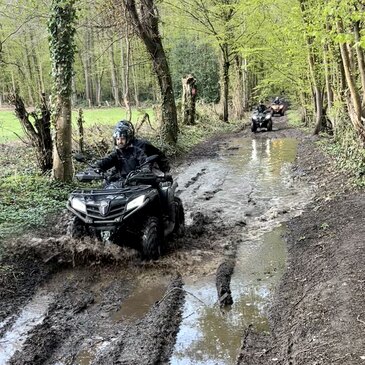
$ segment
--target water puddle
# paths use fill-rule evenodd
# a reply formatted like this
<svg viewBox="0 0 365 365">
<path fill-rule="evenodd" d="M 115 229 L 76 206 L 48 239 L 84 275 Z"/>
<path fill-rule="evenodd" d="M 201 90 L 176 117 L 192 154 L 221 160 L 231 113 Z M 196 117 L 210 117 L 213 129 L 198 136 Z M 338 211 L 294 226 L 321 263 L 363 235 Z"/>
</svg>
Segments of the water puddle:
<svg viewBox="0 0 365 365">
<path fill-rule="evenodd" d="M 247 225 L 242 231 L 242 241 L 238 247 L 236 264 L 231 281 L 231 290 L 234 303 L 229 310 L 222 311 L 217 302 L 217 294 L 214 276 L 199 279 L 192 282 L 191 278 L 184 278 L 185 284 L 184 289 L 193 295 L 187 295 L 183 315 L 183 319 L 170 363 L 174 365 L 222 365 L 235 365 L 244 331 L 251 323 L 260 332 L 268 331 L 267 309 L 275 289 L 285 269 L 286 263 L 286 246 L 282 237 L 286 230 L 281 223 L 298 214 L 311 199 L 313 194 L 312 187 L 292 179 L 290 169 L 296 155 L 297 143 L 295 139 L 259 139 L 234 139 L 220 149 L 220 158 L 216 160 L 200 161 L 190 166 L 183 166 L 184 171 L 179 176 L 179 186 L 182 187 L 181 196 L 188 210 L 200 210 L 209 215 L 219 207 L 219 214 L 224 222 L 234 223 L 238 220 L 247 219 Z M 187 180 L 187 176 L 196 176 L 195 181 Z"/>
<path fill-rule="evenodd" d="M 158 283 L 150 284 L 147 286 L 142 285 L 137 287 L 135 291 L 124 301 L 119 309 L 111 314 L 111 318 L 114 322 L 125 321 L 132 321 L 143 317 L 149 310 L 154 303 L 161 299 L 166 291 L 167 287 L 167 283 L 160 282 Z"/>
<path fill-rule="evenodd" d="M 311 196 L 311 189 L 300 182 L 294 182 L 291 176 L 290 168 L 296 154 L 297 144 L 296 139 L 262 139 L 258 140 L 243 138 L 232 139 L 228 144 L 221 147 L 219 158 L 214 160 L 205 160 L 199 161 L 189 166 L 181 166 L 177 180 L 181 190 L 180 194 L 189 217 L 189 211 L 201 211 L 209 215 L 219 212 L 219 217 L 223 220 L 232 223 L 242 220 L 248 217 L 257 217 L 263 215 L 270 209 L 284 210 L 288 211 L 295 210 L 305 205 Z M 191 179 L 192 175 L 196 179 Z"/>
<path fill-rule="evenodd" d="M 32 299 L 32 301 L 25 306 L 14 323 L 10 328 L 0 339 L 0 365 L 6 365 L 16 351 L 21 349 L 27 338 L 27 334 L 37 325 L 41 323 L 45 317 L 49 306 L 53 299 L 53 297 L 47 290 L 43 289 L 38 292 Z"/>
</svg>

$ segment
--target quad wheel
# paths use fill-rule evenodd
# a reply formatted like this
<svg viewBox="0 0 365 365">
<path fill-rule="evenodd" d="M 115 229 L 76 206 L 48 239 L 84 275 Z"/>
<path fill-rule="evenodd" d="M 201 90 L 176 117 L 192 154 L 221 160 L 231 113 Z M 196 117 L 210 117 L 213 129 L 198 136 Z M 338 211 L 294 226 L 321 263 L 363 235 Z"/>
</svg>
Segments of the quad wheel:
<svg viewBox="0 0 365 365">
<path fill-rule="evenodd" d="M 84 224 L 81 220 L 81 219 L 75 216 L 70 223 L 67 230 L 69 235 L 73 238 L 79 239 L 86 235 L 86 228 Z"/>
<path fill-rule="evenodd" d="M 257 127 L 255 123 L 254 122 L 251 126 L 251 131 L 255 133 L 256 133 L 257 129 Z"/>
<path fill-rule="evenodd" d="M 267 128 L 268 131 L 272 131 L 273 125 L 273 123 L 271 119 L 268 123 Z"/>
<path fill-rule="evenodd" d="M 141 250 L 142 258 L 148 260 L 152 259 L 153 260 L 158 259 L 161 253 L 162 234 L 159 222 L 156 217 L 149 217 L 145 222 L 142 228 L 141 233 Z"/>
<path fill-rule="evenodd" d="M 174 198 L 176 212 L 175 219 L 175 226 L 173 232 L 177 237 L 183 237 L 185 233 L 185 217 L 183 205 L 181 200 L 178 196 Z"/>
</svg>

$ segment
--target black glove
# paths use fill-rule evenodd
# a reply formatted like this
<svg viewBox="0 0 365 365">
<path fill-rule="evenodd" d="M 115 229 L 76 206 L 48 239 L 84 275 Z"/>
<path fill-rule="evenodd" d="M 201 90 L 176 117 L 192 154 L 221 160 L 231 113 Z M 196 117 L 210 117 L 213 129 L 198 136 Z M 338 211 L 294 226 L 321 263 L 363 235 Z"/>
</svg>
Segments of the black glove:
<svg viewBox="0 0 365 365">
<path fill-rule="evenodd" d="M 146 173 L 151 173 L 151 168 L 148 166 L 144 166 L 141 168 L 141 172 Z"/>
</svg>

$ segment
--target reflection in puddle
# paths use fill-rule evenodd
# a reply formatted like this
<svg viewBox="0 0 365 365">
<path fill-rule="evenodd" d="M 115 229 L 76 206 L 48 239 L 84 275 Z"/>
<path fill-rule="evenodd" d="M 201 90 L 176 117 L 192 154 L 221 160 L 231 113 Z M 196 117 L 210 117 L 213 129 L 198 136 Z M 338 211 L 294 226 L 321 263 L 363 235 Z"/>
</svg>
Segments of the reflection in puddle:
<svg viewBox="0 0 365 365">
<path fill-rule="evenodd" d="M 148 287 L 142 285 L 137 288 L 122 304 L 119 310 L 111 314 L 112 320 L 116 322 L 121 321 L 135 320 L 143 317 L 149 310 L 153 304 L 162 298 L 167 288 L 167 283 L 158 283 L 154 284 L 150 284 Z"/>
<path fill-rule="evenodd" d="M 9 330 L 5 332 L 2 338 L 0 338 L 0 365 L 7 364 L 16 351 L 21 349 L 27 338 L 27 335 L 34 327 L 42 322 L 45 316 L 50 303 L 53 299 L 52 295 L 44 290 L 40 290 L 33 298 L 31 302 L 24 307 L 16 320 Z"/>
<path fill-rule="evenodd" d="M 238 248 L 236 265 L 231 280 L 231 290 L 234 303 L 228 311 L 222 312 L 217 303 L 217 295 L 214 277 L 205 278 L 196 283 L 189 283 L 189 278 L 184 278 L 186 284 L 184 288 L 206 303 L 206 307 L 192 296 L 187 295 L 181 324 L 173 354 L 170 361 L 172 365 L 221 365 L 235 364 L 244 331 L 251 323 L 258 332 L 265 332 L 269 330 L 266 312 L 273 293 L 285 269 L 286 261 L 286 246 L 282 237 L 285 229 L 279 224 L 294 215 L 300 214 L 301 209 L 312 199 L 312 189 L 303 182 L 292 182 L 290 166 L 296 155 L 297 141 L 293 139 L 282 139 L 272 140 L 264 139 L 234 139 L 220 151 L 220 159 L 215 161 L 200 161 L 188 167 L 179 176 L 179 185 L 187 187 L 180 195 L 189 210 L 211 212 L 220 208 L 223 221 L 233 223 L 246 217 L 261 217 L 249 220 L 242 234 L 242 241 Z M 184 176 L 194 176 L 194 169 L 199 172 L 203 167 L 207 173 L 199 177 L 198 183 L 189 185 L 184 182 Z M 209 201 L 204 198 L 210 190 L 216 193 Z M 280 209 L 287 213 L 283 214 L 278 213 Z"/>
<path fill-rule="evenodd" d="M 281 276 L 285 266 L 286 251 L 282 236 L 284 229 L 280 226 L 272 231 L 254 239 L 247 240 L 239 247 L 238 260 L 231 281 L 231 289 L 234 302 L 230 310 L 223 312 L 217 303 L 217 296 L 214 277 L 208 278 L 205 282 L 201 281 L 197 284 L 186 284 L 184 288 L 195 295 L 206 303 L 206 307 L 196 300 L 186 297 L 184 312 L 185 319 L 180 327 L 173 356 L 171 360 L 171 365 L 184 364 L 235 364 L 244 331 L 251 323 L 258 332 L 265 332 L 269 330 L 266 314 L 266 308 L 270 301 L 270 297 Z"/>
</svg>

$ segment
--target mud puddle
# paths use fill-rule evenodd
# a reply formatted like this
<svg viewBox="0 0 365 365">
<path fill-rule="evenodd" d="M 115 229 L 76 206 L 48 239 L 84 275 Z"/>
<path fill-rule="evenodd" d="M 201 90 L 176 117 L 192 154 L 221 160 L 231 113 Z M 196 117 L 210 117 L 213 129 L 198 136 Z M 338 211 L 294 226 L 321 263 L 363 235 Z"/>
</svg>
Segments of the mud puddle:
<svg viewBox="0 0 365 365">
<path fill-rule="evenodd" d="M 281 223 L 298 214 L 311 199 L 314 188 L 295 180 L 291 174 L 291 165 L 296 155 L 297 142 L 293 139 L 262 139 L 235 139 L 222 146 L 218 159 L 198 162 L 183 168 L 183 172 L 179 175 L 182 198 L 188 211 L 200 210 L 205 214 L 218 217 L 223 225 L 242 226 L 241 230 L 233 229 L 231 241 L 235 239 L 235 262 L 234 273 L 231 278 L 232 306 L 222 309 L 217 300 L 217 289 L 214 275 L 201 278 L 184 277 L 186 295 L 182 321 L 170 364 L 235 364 L 240 347 L 243 332 L 249 325 L 253 325 L 257 331 L 269 331 L 266 312 L 276 286 L 285 268 L 286 262 L 286 251 L 283 236 L 285 229 Z"/>
</svg>

